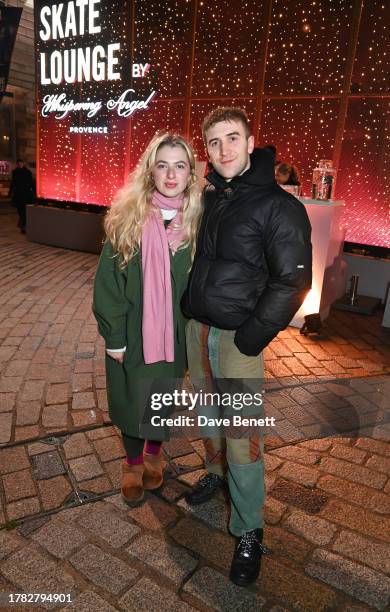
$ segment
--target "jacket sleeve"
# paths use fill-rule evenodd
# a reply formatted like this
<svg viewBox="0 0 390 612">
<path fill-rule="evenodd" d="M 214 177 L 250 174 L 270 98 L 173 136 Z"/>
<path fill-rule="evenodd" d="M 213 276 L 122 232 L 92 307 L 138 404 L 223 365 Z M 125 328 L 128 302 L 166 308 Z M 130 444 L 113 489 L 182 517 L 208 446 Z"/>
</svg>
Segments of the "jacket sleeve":
<svg viewBox="0 0 390 612">
<path fill-rule="evenodd" d="M 93 302 L 92 310 L 98 323 L 99 332 L 106 342 L 106 348 L 109 349 L 123 348 L 126 344 L 126 331 L 127 315 L 130 305 L 125 296 L 126 272 L 119 270 L 117 258 L 113 256 L 112 246 L 108 241 L 103 247 L 94 281 Z"/>
<path fill-rule="evenodd" d="M 237 330 L 235 336 L 235 343 L 241 353 L 251 356 L 256 356 L 274 339 L 279 332 L 286 327 L 302 304 L 311 286 L 312 270 L 311 226 L 304 206 L 296 199 L 288 201 L 284 199 L 271 207 L 270 218 L 264 230 L 264 253 L 269 273 L 269 277 L 266 288 L 259 299 L 253 313 Z"/>
</svg>

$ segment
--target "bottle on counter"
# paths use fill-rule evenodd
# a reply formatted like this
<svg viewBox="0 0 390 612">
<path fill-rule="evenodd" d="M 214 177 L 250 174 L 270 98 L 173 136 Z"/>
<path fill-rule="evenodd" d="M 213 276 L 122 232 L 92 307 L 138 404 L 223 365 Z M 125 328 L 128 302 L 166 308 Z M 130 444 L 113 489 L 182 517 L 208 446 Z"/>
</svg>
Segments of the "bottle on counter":
<svg viewBox="0 0 390 612">
<path fill-rule="evenodd" d="M 317 168 L 314 169 L 312 183 L 312 198 L 319 200 L 332 200 L 333 198 L 336 174 L 336 170 L 334 169 L 332 160 L 320 160 Z"/>
</svg>

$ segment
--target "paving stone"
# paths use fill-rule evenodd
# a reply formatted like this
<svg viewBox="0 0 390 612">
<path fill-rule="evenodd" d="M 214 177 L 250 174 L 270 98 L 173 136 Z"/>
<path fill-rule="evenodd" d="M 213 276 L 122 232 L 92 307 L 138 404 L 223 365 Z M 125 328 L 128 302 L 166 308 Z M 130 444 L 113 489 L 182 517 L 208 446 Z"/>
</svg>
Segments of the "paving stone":
<svg viewBox="0 0 390 612">
<path fill-rule="evenodd" d="M 12 433 L 12 421 L 13 417 L 12 413 L 2 413 L 0 416 L 0 444 L 7 443 L 10 441 Z"/>
<path fill-rule="evenodd" d="M 83 481 L 81 485 L 80 484 L 80 489 L 84 492 L 89 492 L 99 494 L 107 492 L 112 490 L 112 485 L 108 478 L 104 476 L 105 477 L 98 477 L 87 481 Z"/>
<path fill-rule="evenodd" d="M 325 493 L 316 489 L 311 490 L 299 484 L 282 479 L 278 479 L 274 485 L 268 487 L 268 494 L 278 500 L 287 504 L 292 505 L 305 511 L 312 514 L 318 513 L 325 505 L 329 499 L 329 496 Z"/>
<path fill-rule="evenodd" d="M 40 442 L 36 442 L 36 443 L 29 444 L 27 447 L 27 451 L 30 456 L 34 456 L 35 455 L 53 451 L 54 450 L 56 450 L 56 446 L 51 444 L 48 444 Z"/>
<path fill-rule="evenodd" d="M 347 446 L 343 444 L 341 445 L 336 444 L 332 449 L 330 455 L 337 458 L 352 462 L 358 464 L 362 464 L 365 460 L 367 456 L 367 453 L 358 449 L 354 447 Z"/>
<path fill-rule="evenodd" d="M 300 565 L 307 558 L 309 553 L 312 549 L 312 546 L 305 540 L 293 534 L 278 526 L 268 526 L 264 531 L 264 538 L 263 542 L 274 558 L 278 557 L 294 567 L 296 562 Z"/>
<path fill-rule="evenodd" d="M 121 610 L 128 612 L 139 612 L 144 609 L 145 603 L 147 601 L 147 608 L 148 612 L 162 612 L 163 609 L 173 612 L 191 612 L 195 609 L 183 601 L 175 594 L 168 590 L 152 582 L 149 578 L 143 577 L 117 601 Z"/>
<path fill-rule="evenodd" d="M 137 580 L 138 572 L 132 569 L 122 560 L 102 550 L 98 547 L 92 544 L 88 544 L 70 558 L 72 565 L 92 582 L 101 588 L 115 595 L 117 595 Z"/>
<path fill-rule="evenodd" d="M 39 499 L 36 497 L 29 497 L 7 504 L 6 509 L 8 520 L 15 520 L 36 514 L 41 510 Z"/>
<path fill-rule="evenodd" d="M 178 476 L 178 480 L 183 483 L 192 487 L 193 486 L 198 482 L 198 480 L 207 474 L 206 470 L 198 470 L 191 472 L 182 474 Z"/>
<path fill-rule="evenodd" d="M 50 368 L 49 364 L 38 364 L 29 362 L 31 363 L 30 367 L 28 371 L 27 378 L 29 380 L 50 380 Z"/>
<path fill-rule="evenodd" d="M 201 523 L 187 516 L 179 522 L 176 526 L 170 529 L 169 533 L 178 543 L 194 552 L 205 559 L 210 563 L 225 571 L 229 570 L 234 551 L 235 542 L 233 538 L 226 534 L 220 531 L 212 531 Z"/>
<path fill-rule="evenodd" d="M 61 475 L 47 480 L 42 480 L 38 482 L 38 487 L 44 511 L 45 510 L 50 510 L 62 506 L 73 490 L 71 485 L 67 477 Z"/>
<path fill-rule="evenodd" d="M 362 506 L 379 513 L 390 514 L 390 499 L 389 495 L 361 485 L 337 478 L 333 476 L 327 475 L 320 478 L 317 486 L 327 492 Z"/>
<path fill-rule="evenodd" d="M 321 461 L 319 467 L 321 471 L 329 473 L 344 479 L 350 480 L 357 483 L 366 485 L 380 490 L 384 485 L 387 479 L 386 475 L 376 472 L 365 467 L 351 464 L 341 460 L 328 457 L 324 457 Z"/>
<path fill-rule="evenodd" d="M 48 385 L 46 396 L 46 405 L 53 404 L 62 404 L 67 402 L 69 398 L 70 394 L 70 389 L 68 383 L 63 383 L 53 384 L 53 383 Z"/>
<path fill-rule="evenodd" d="M 377 455 L 373 455 L 367 462 L 366 465 L 369 469 L 384 473 L 390 477 L 390 458 L 382 457 Z"/>
<path fill-rule="evenodd" d="M 78 612 L 116 612 L 117 609 L 112 606 L 105 600 L 93 591 L 85 591 L 76 597 L 72 603 L 60 609 L 64 611 L 69 611 L 74 610 Z"/>
<path fill-rule="evenodd" d="M 359 438 L 356 443 L 356 448 L 361 448 L 370 452 L 390 457 L 390 446 L 388 443 L 377 440 L 370 438 Z"/>
<path fill-rule="evenodd" d="M 288 377 L 292 374 L 288 367 L 287 367 L 278 359 L 274 359 L 276 360 L 268 360 L 266 364 L 266 366 L 267 370 L 271 372 L 274 376 L 279 377 Z"/>
<path fill-rule="evenodd" d="M 66 472 L 59 454 L 57 450 L 33 456 L 31 459 L 33 467 L 33 471 L 34 477 L 38 480 L 50 479 L 51 478 L 65 473 Z"/>
<path fill-rule="evenodd" d="M 16 398 L 16 393 L 0 393 L 0 413 L 13 411 L 12 410 L 14 409 Z"/>
<path fill-rule="evenodd" d="M 111 436 L 117 432 L 114 428 L 115 427 L 105 426 L 101 426 L 94 429 L 92 429 L 86 432 L 86 435 L 89 439 L 94 440 L 100 439 L 106 437 Z"/>
<path fill-rule="evenodd" d="M 193 571 L 198 563 L 196 559 L 188 554 L 184 548 L 169 544 L 165 541 L 150 535 L 144 535 L 139 538 L 128 547 L 127 551 L 131 556 L 135 557 L 154 570 L 178 585 Z"/>
<path fill-rule="evenodd" d="M 67 417 L 68 407 L 66 404 L 60 405 L 56 405 L 55 404 L 48 406 L 44 407 L 42 413 L 42 425 L 46 428 L 65 428 L 67 425 Z"/>
<path fill-rule="evenodd" d="M 124 459 L 119 459 L 109 462 L 107 462 L 104 466 L 112 483 L 114 489 L 119 489 L 121 486 L 121 467 Z"/>
<path fill-rule="evenodd" d="M 202 504 L 192 506 L 183 499 L 180 500 L 177 505 L 182 508 L 187 512 L 191 514 L 193 518 L 196 518 L 201 520 L 214 529 L 218 529 L 226 531 L 228 522 L 228 507 L 226 501 L 217 497 L 215 497 L 210 500 Z"/>
<path fill-rule="evenodd" d="M 260 575 L 257 584 L 260 590 L 260 595 L 271 596 L 283 601 L 283 603 L 293 610 L 301 612 L 329 612 L 337 609 L 336 605 L 337 599 L 336 593 L 328 587 L 310 578 L 299 571 L 284 564 L 275 559 L 270 555 L 265 555 L 262 559 L 262 566 Z"/>
<path fill-rule="evenodd" d="M 156 530 L 163 530 L 177 519 L 177 513 L 174 506 L 172 506 L 155 497 L 150 497 L 142 505 L 128 511 L 128 516 L 147 529 Z"/>
<path fill-rule="evenodd" d="M 303 537 L 314 544 L 320 545 L 324 545 L 328 544 L 336 532 L 338 527 L 316 516 L 310 516 L 298 511 L 293 511 L 284 521 L 284 526 L 295 534 Z"/>
<path fill-rule="evenodd" d="M 95 411 L 91 410 L 85 411 L 81 410 L 71 414 L 72 421 L 75 428 L 85 427 L 91 425 L 93 425 L 97 423 L 99 419 Z"/>
<path fill-rule="evenodd" d="M 129 522 L 122 520 L 117 513 L 108 508 L 98 506 L 90 509 L 90 512 L 83 514 L 77 521 L 78 524 L 100 538 L 106 541 L 114 548 L 119 548 L 126 544 L 129 540 L 139 533 L 140 529 Z"/>
<path fill-rule="evenodd" d="M 41 429 L 39 425 L 32 425 L 28 426 L 20 427 L 16 426 L 14 430 L 14 441 L 16 442 L 23 441 L 27 441 L 38 437 L 41 433 Z"/>
<path fill-rule="evenodd" d="M 287 509 L 287 505 L 282 503 L 271 497 L 267 495 L 264 507 L 264 516 L 266 523 L 273 525 L 279 523 L 283 515 Z"/>
<path fill-rule="evenodd" d="M 390 546 L 382 543 L 376 542 L 349 531 L 342 531 L 337 537 L 332 547 L 334 551 L 350 558 L 358 562 L 369 566 L 374 569 L 389 575 L 390 573 Z"/>
<path fill-rule="evenodd" d="M 84 433 L 77 433 L 70 436 L 63 444 L 63 448 L 66 458 L 70 459 L 82 456 L 93 453 L 92 447 Z"/>
<path fill-rule="evenodd" d="M 36 494 L 36 489 L 29 469 L 24 469 L 3 476 L 3 484 L 6 500 L 9 502 L 32 496 Z"/>
<path fill-rule="evenodd" d="M 172 438 L 169 442 L 164 444 L 164 450 L 170 458 L 174 459 L 174 458 L 188 454 L 192 453 L 193 449 L 190 442 L 188 440 L 181 438 Z"/>
<path fill-rule="evenodd" d="M 32 381 L 27 381 L 24 386 L 23 390 L 20 396 L 20 401 L 25 402 L 36 400 L 40 401 L 43 397 L 45 385 L 45 381 L 37 380 Z M 18 388 L 14 387 L 14 390 Z"/>
<path fill-rule="evenodd" d="M 355 530 L 366 535 L 372 536 L 373 538 L 382 540 L 386 542 L 390 542 L 390 517 L 384 517 L 365 509 L 354 506 L 338 499 L 331 499 L 327 505 L 322 509 L 321 514 L 324 518 L 348 528 Z"/>
<path fill-rule="evenodd" d="M 34 546 L 29 546 L 11 555 L 2 565 L 2 573 L 9 581 L 22 590 L 18 592 L 37 593 L 71 593 L 75 585 L 73 577 L 45 554 L 38 552 Z M 49 608 L 54 607 L 55 604 L 40 604 L 44 607 Z"/>
<path fill-rule="evenodd" d="M 23 446 L 19 446 L 17 447 L 0 449 L 0 473 L 4 474 L 24 469 L 30 467 L 29 459 Z"/>
<path fill-rule="evenodd" d="M 181 483 L 175 479 L 169 479 L 163 486 L 159 493 L 165 499 L 170 502 L 175 501 L 189 489 Z"/>
<path fill-rule="evenodd" d="M 92 389 L 92 377 L 91 373 L 77 373 L 73 375 L 72 388 L 73 392 L 78 392 Z"/>
<path fill-rule="evenodd" d="M 21 402 L 17 405 L 17 409 L 16 414 L 17 415 L 16 422 L 17 425 L 22 426 L 36 424 L 39 420 L 41 408 L 40 402 L 34 401 L 29 402 Z"/>
<path fill-rule="evenodd" d="M 51 519 L 40 529 L 32 534 L 32 538 L 49 552 L 56 557 L 62 559 L 70 555 L 86 541 L 86 536 L 78 529 L 75 526 L 66 524 L 58 519 Z"/>
<path fill-rule="evenodd" d="M 116 436 L 106 437 L 99 440 L 95 440 L 93 443 L 100 460 L 104 462 L 119 458 L 124 457 L 125 453 L 123 447 L 123 445 L 119 437 L 115 435 Z"/>
<path fill-rule="evenodd" d="M 313 487 L 319 478 L 319 474 L 317 470 L 313 468 L 286 461 L 281 467 L 279 472 L 279 476 L 306 486 Z"/>
<path fill-rule="evenodd" d="M 286 446 L 281 448 L 270 451 L 270 455 L 275 455 L 283 459 L 288 459 L 293 461 L 297 461 L 308 465 L 313 465 L 318 463 L 320 456 L 317 454 L 298 446 Z"/>
<path fill-rule="evenodd" d="M 96 476 L 103 474 L 103 470 L 100 464 L 97 459 L 94 455 L 87 455 L 69 461 L 69 466 L 73 473 L 77 481 L 80 482 L 84 480 L 88 480 Z"/>
<path fill-rule="evenodd" d="M 204 462 L 202 458 L 196 453 L 191 453 L 191 454 L 179 457 L 175 459 L 172 463 L 180 468 L 196 468 L 203 467 Z"/>
<path fill-rule="evenodd" d="M 329 449 L 332 443 L 330 439 L 326 438 L 327 439 L 309 440 L 299 443 L 299 446 L 303 446 L 311 449 L 315 451 L 325 451 Z"/>
<path fill-rule="evenodd" d="M 98 404 L 98 408 L 103 411 L 108 411 L 108 402 L 106 390 L 102 390 L 97 390 L 96 393 L 97 400 Z"/>
<path fill-rule="evenodd" d="M 79 393 L 74 393 L 72 403 L 72 409 L 77 410 L 84 409 L 88 409 L 95 408 L 96 405 L 94 395 L 92 392 L 81 392 Z"/>
<path fill-rule="evenodd" d="M 13 532 L 9 532 L 3 529 L 4 530 L 0 530 L 0 559 L 3 559 L 8 556 L 13 552 L 18 549 L 22 547 L 24 543 L 25 543 L 23 539 Z"/>
<path fill-rule="evenodd" d="M 379 610 L 384 610 L 388 603 L 390 595 L 390 579 L 382 573 L 375 572 L 370 569 L 325 550 L 318 549 L 313 552 L 312 560 L 306 568 L 306 572 L 310 575 L 319 579 L 337 588 Z"/>
<path fill-rule="evenodd" d="M 267 472 L 272 471 L 278 468 L 283 463 L 282 460 L 268 453 L 264 453 L 264 465 L 265 469 Z"/>
<path fill-rule="evenodd" d="M 194 574 L 188 582 L 184 585 L 183 592 L 195 598 L 214 610 L 222 612 L 245 612 L 248 610 L 261 610 L 266 602 L 264 598 L 234 585 L 224 575 L 209 567 L 203 567 Z"/>
<path fill-rule="evenodd" d="M 0 385 L 0 393 L 7 393 L 18 392 L 22 385 L 24 380 L 22 376 L 16 376 L 10 377 L 2 377 Z M 33 399 L 40 399 L 38 398 L 30 398 Z"/>
</svg>

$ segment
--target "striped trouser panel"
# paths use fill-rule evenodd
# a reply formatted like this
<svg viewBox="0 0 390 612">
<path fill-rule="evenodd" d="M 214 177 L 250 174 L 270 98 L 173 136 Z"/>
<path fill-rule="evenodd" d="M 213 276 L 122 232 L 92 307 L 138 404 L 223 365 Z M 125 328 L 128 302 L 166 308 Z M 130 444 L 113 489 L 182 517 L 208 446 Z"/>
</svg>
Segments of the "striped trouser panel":
<svg viewBox="0 0 390 612">
<path fill-rule="evenodd" d="M 230 531 L 237 536 L 256 528 L 263 527 L 263 508 L 265 497 L 263 453 L 263 438 L 255 429 L 243 437 L 229 431 L 222 435 L 220 430 L 216 427 L 207 429 L 207 436 L 204 440 L 206 455 L 206 467 L 208 471 L 223 476 L 227 474 L 231 503 Z M 215 390 L 215 382 L 227 379 L 248 379 L 259 382 L 258 388 L 261 389 L 261 381 L 264 372 L 262 355 L 255 357 L 244 356 L 234 344 L 234 331 L 222 330 L 204 325 L 192 319 L 187 326 L 187 350 L 190 374 L 192 381 L 202 381 L 203 390 Z M 198 413 L 210 416 L 220 416 L 220 406 L 207 405 L 198 407 Z"/>
</svg>

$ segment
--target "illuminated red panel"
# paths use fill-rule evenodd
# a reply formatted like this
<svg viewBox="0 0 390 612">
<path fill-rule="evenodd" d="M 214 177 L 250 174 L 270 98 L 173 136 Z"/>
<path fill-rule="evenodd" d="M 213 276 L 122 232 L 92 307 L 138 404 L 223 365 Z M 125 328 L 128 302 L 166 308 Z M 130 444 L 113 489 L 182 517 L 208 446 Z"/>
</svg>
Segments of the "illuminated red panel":
<svg viewBox="0 0 390 612">
<path fill-rule="evenodd" d="M 131 161 L 131 168 L 134 168 L 144 150 L 156 132 L 170 130 L 182 133 L 184 102 L 178 102 L 157 101 L 151 105 L 150 111 L 139 117 L 139 121 L 137 121 L 137 116 L 133 119 L 131 129 L 131 143 L 130 147 Z"/>
<path fill-rule="evenodd" d="M 348 44 L 349 33 L 352 15 L 352 2 L 348 0 L 338 0 L 334 2 L 327 2 L 308 0 L 296 0 L 288 2 L 284 0 L 274 0 L 272 6 L 272 14 L 266 72 L 265 93 L 272 95 L 315 94 L 336 94 L 341 92 Z"/>
<path fill-rule="evenodd" d="M 70 117 L 58 120 L 51 116 L 40 122 L 39 137 L 39 154 L 37 172 L 37 196 L 41 198 L 60 200 L 78 201 L 76 195 L 77 191 L 76 186 L 78 175 L 76 161 L 76 153 L 78 149 L 79 136 L 68 132 L 72 122 Z"/>
<path fill-rule="evenodd" d="M 347 206 L 345 211 L 344 220 L 347 230 L 346 240 L 364 244 L 390 247 L 390 194 L 388 180 L 390 173 L 390 104 L 389 100 L 361 99 L 349 101 L 348 113 L 336 190 L 337 197 L 345 199 Z"/>
<path fill-rule="evenodd" d="M 223 99 L 209 102 L 193 102 L 191 109 L 191 123 L 190 132 L 192 136 L 193 144 L 198 157 L 199 161 L 205 160 L 206 156 L 201 129 L 202 123 L 207 114 L 212 110 L 220 106 L 236 106 L 242 108 L 247 112 L 250 121 L 253 125 L 253 121 L 255 112 L 255 100 L 229 99 Z"/>
<path fill-rule="evenodd" d="M 158 83 L 159 97 L 168 98 L 178 98 L 184 95 L 190 70 L 192 43 L 192 27 L 193 3 L 180 0 L 171 1 L 155 0 L 137 0 L 136 5 L 136 20 L 134 62 L 150 62 L 152 80 Z"/>
<path fill-rule="evenodd" d="M 257 0 L 248 0 L 244 2 L 232 2 L 228 3 L 224 0 L 215 0 L 211 2 L 199 2 L 197 18 L 195 57 L 193 76 L 193 97 L 226 97 L 241 96 L 252 97 L 257 95 L 257 85 L 258 59 L 261 41 L 264 41 L 264 32 L 261 27 L 262 3 Z"/>
<path fill-rule="evenodd" d="M 274 144 L 277 149 L 277 156 L 279 160 L 292 163 L 297 166 L 300 172 L 304 195 L 311 195 L 311 186 L 312 172 L 320 159 L 332 159 L 336 128 L 340 102 L 336 99 L 323 100 L 319 98 L 308 100 L 268 100 L 264 103 L 261 127 L 258 141 L 263 145 Z"/>
<path fill-rule="evenodd" d="M 109 129 L 109 134 L 82 134 L 81 154 L 79 164 L 80 184 L 80 196 L 78 201 L 105 205 L 111 204 L 113 195 L 123 183 L 124 179 L 125 139 L 126 120 L 114 116 L 106 118 L 105 123 Z"/>
<path fill-rule="evenodd" d="M 355 59 L 351 89 L 351 93 L 380 93 L 389 92 L 390 85 L 389 78 L 389 46 L 390 14 L 388 2 L 385 0 L 370 0 L 364 3 L 360 26 L 358 44 Z"/>
</svg>

